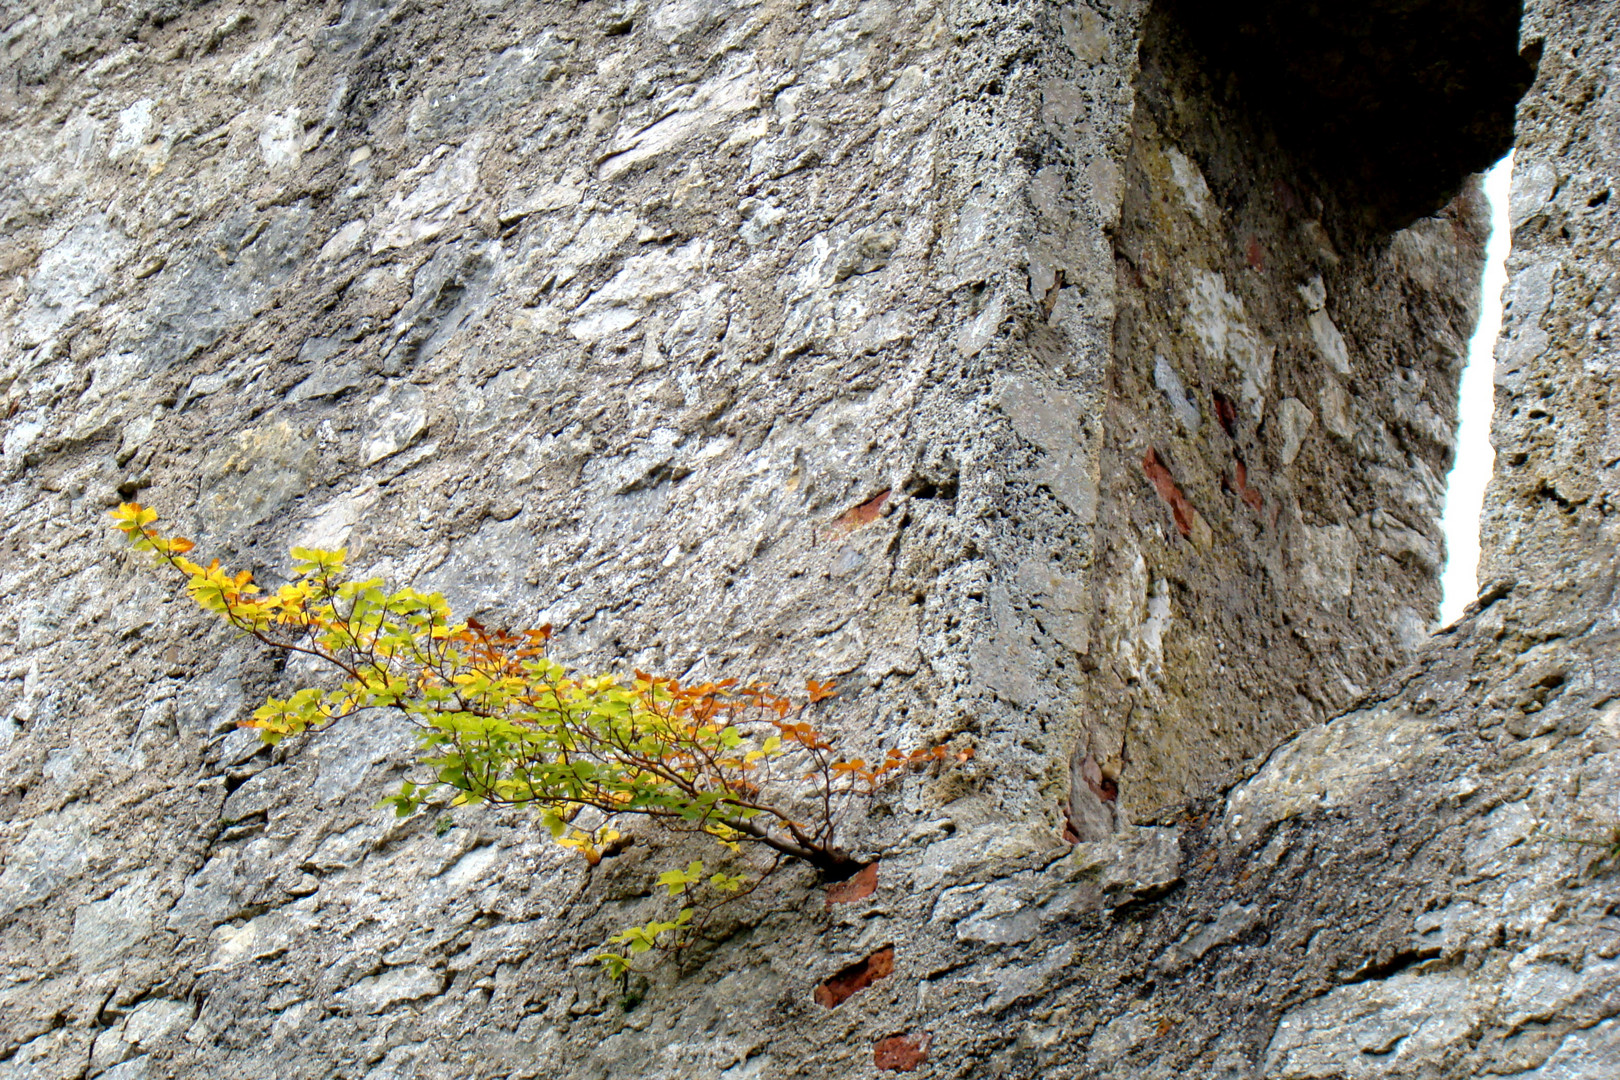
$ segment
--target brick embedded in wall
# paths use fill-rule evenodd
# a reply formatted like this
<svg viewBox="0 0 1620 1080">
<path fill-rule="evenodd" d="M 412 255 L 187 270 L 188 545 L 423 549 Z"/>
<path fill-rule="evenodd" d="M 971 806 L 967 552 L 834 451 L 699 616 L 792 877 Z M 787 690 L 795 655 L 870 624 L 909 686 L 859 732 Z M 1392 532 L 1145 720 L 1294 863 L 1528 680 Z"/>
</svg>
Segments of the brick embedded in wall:
<svg viewBox="0 0 1620 1080">
<path fill-rule="evenodd" d="M 1196 512 L 1186 498 L 1167 467 L 1163 463 L 1156 450 L 1150 448 L 1142 460 L 1143 470 L 1162 499 L 1169 505 L 1176 527 L 1183 537 L 1191 538 L 1192 525 Z"/>
<path fill-rule="evenodd" d="M 894 971 L 895 949 L 891 944 L 880 949 L 864 959 L 841 970 L 818 986 L 814 992 L 814 999 L 820 1004 L 830 1009 L 838 1006 L 858 992 L 891 975 Z"/>
<path fill-rule="evenodd" d="M 891 1035 L 877 1042 L 874 1048 L 874 1065 L 880 1070 L 907 1072 L 914 1071 L 926 1061 L 933 1038 L 932 1032 Z"/>
</svg>

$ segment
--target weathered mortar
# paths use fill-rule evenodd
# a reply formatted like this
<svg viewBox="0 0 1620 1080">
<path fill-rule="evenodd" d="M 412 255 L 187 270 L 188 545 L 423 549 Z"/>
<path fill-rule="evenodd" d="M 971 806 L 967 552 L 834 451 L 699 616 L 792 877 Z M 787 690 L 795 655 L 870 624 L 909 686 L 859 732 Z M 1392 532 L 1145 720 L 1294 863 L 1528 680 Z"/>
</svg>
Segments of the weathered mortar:
<svg viewBox="0 0 1620 1080">
<path fill-rule="evenodd" d="M 9 244 L 0 325 L 12 411 L 6 422 L 6 636 L 0 1077 L 873 1076 L 875 1046 L 951 1076 L 1610 1076 L 1616 1059 L 1614 881 L 1549 834 L 1589 836 L 1619 802 L 1609 474 L 1595 449 L 1612 346 L 1566 267 L 1599 268 L 1615 229 L 1598 191 L 1613 175 L 1613 12 L 1556 3 L 1529 15 L 1526 44 L 1548 38 L 1542 76 L 1521 117 L 1521 232 L 1547 282 L 1520 267 L 1499 438 L 1524 441 L 1497 483 L 1487 560 L 1498 598 L 1351 713 L 1279 747 L 1241 787 L 1072 850 L 1058 839 L 1069 761 L 1113 753 L 1126 717 L 1151 710 L 1160 732 L 1124 765 L 1121 799 L 1138 814 L 1223 778 L 1242 755 L 1344 703 L 1332 669 L 1366 686 L 1388 669 L 1401 605 L 1426 620 L 1434 594 L 1412 551 L 1380 554 L 1398 478 L 1442 471 L 1478 210 L 1465 201 L 1396 240 L 1369 238 L 1353 199 L 1267 134 L 1268 112 L 1207 77 L 1137 5 L 669 5 L 658 6 L 39 9 L 7 26 L 0 216 Z M 348 542 L 358 558 L 496 615 L 557 620 L 570 656 L 676 669 L 841 675 L 848 731 L 873 746 L 970 735 L 981 749 L 973 767 L 913 780 L 849 838 L 886 854 L 875 896 L 825 913 L 807 874 L 629 1001 L 583 961 L 616 926 L 651 913 L 645 888 L 670 857 L 639 844 L 592 874 L 537 839 L 521 814 L 468 814 L 446 835 L 371 810 L 406 746 L 386 724 L 264 753 L 231 725 L 283 675 L 188 613 L 108 542 L 99 515 L 121 487 L 163 507 L 212 546 L 272 568 L 287 542 Z M 1155 258 L 1186 279 L 1217 272 L 1277 357 L 1257 410 L 1188 324 L 1186 290 L 1149 288 Z M 1298 290 L 1315 246 L 1312 214 L 1336 250 L 1321 307 L 1348 342 L 1355 435 L 1325 432 L 1313 306 Z M 1310 606 L 1304 528 L 1350 527 L 1367 518 L 1349 601 Z M 1170 601 L 1161 674 L 1112 684 L 1162 579 L 1207 592 L 1220 571 L 1222 607 Z M 1149 445 L 1217 539 L 1245 540 L 1196 557 L 1140 463 Z M 893 971 L 828 1012 L 815 984 L 893 944 Z M 1281 639 L 1261 591 L 1317 637 L 1278 657 L 1225 622 Z M 1140 342 L 1161 343 L 1202 427 L 1177 434 L 1177 409 Z M 1289 395 L 1316 411 L 1290 473 L 1274 429 Z M 1247 672 L 1259 720 L 1233 726 L 1221 663 Z M 1247 524 L 1231 451 L 1281 525 Z M 1214 389 L 1254 425 L 1222 441 Z M 1588 418 L 1562 442 L 1531 402 Z M 1298 679 L 1329 688 L 1314 707 L 1288 712 Z M 1219 229 L 1191 224 L 1201 173 Z M 1434 541 L 1423 490 L 1402 526 Z M 1291 211 L 1274 180 L 1324 201 Z M 1224 639 L 1238 662 L 1193 646 Z M 1272 269 L 1249 270 L 1251 236 Z"/>
</svg>

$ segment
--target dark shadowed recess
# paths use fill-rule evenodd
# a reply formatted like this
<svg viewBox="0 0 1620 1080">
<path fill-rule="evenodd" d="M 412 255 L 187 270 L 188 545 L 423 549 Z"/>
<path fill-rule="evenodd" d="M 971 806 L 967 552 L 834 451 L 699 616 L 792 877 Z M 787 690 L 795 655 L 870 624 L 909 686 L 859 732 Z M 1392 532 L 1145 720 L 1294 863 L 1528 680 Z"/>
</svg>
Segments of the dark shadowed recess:
<svg viewBox="0 0 1620 1080">
<path fill-rule="evenodd" d="M 1519 52 L 1520 0 L 1163 0 L 1160 6 L 1183 25 L 1211 74 L 1228 76 L 1251 108 L 1269 117 L 1282 141 L 1338 192 L 1344 206 L 1361 210 L 1361 225 L 1378 234 L 1393 231 L 1437 210 L 1455 196 L 1469 175 L 1485 170 L 1512 147 L 1515 105 L 1533 81 L 1540 45 Z"/>
</svg>

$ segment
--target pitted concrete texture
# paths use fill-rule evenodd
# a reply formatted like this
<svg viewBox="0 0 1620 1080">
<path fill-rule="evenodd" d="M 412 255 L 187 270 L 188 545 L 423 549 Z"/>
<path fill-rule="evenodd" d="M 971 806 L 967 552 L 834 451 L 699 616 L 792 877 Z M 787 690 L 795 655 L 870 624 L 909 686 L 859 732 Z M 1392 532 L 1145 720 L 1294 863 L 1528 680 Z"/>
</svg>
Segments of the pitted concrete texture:
<svg viewBox="0 0 1620 1080">
<path fill-rule="evenodd" d="M 857 1077 L 904 1069 L 935 1077 L 1605 1077 L 1620 1074 L 1620 889 L 1609 848 L 1620 804 L 1610 305 L 1616 11 L 1564 0 L 1529 9 L 1491 0 L 1376 5 L 1379 19 L 1474 20 L 1385 49 L 1320 5 L 1242 4 L 1231 25 L 1138 0 L 579 3 L 86 4 L 52 1 L 6 14 L 0 38 L 0 500 L 0 1080 Z M 348 545 L 354 564 L 446 595 L 486 621 L 555 622 L 562 659 L 701 675 L 835 677 L 844 689 L 830 721 L 859 753 L 952 740 L 977 756 L 912 776 L 842 822 L 841 841 L 877 862 L 875 888 L 834 904 L 808 869 L 792 865 L 677 959 L 619 985 L 589 962 L 610 932 L 662 913 L 655 874 L 690 856 L 649 830 L 593 870 L 551 844 L 516 810 L 390 818 L 373 806 L 409 760 L 411 732 L 386 716 L 269 750 L 235 726 L 262 698 L 310 677 L 206 623 L 108 536 L 105 510 L 138 495 L 212 551 L 273 581 L 289 544 Z M 1505 147 L 1510 104 L 1536 73 L 1517 114 L 1512 277 L 1480 604 L 1433 640 L 1438 508 L 1486 228 L 1472 172 Z M 1400 110 L 1399 145 L 1426 147 L 1406 178 L 1387 146 L 1354 177 L 1330 166 L 1378 135 L 1377 110 Z M 1414 97 L 1377 73 L 1415 58 L 1445 77 Z M 1290 45 L 1285 77 L 1256 76 L 1255 47 Z M 1322 107 L 1337 144 L 1301 134 L 1300 115 Z M 1336 63 L 1355 92 L 1321 105 Z"/>
</svg>

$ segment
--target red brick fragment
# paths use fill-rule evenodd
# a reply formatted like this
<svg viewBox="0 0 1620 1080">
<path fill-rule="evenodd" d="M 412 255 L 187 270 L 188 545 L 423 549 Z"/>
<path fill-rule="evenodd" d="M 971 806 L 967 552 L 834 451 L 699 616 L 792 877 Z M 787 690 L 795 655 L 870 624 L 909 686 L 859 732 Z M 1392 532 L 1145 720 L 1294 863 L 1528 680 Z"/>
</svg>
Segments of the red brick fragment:
<svg viewBox="0 0 1620 1080">
<path fill-rule="evenodd" d="M 1144 472 L 1153 484 L 1160 497 L 1170 506 L 1175 523 L 1182 536 L 1190 539 L 1193 509 L 1154 449 L 1150 448 L 1143 459 L 1142 465 Z"/>
<path fill-rule="evenodd" d="M 830 1009 L 842 1003 L 857 992 L 890 975 L 894 969 L 895 949 L 889 944 L 865 959 L 843 969 L 817 987 L 814 992 L 816 1002 Z"/>
<path fill-rule="evenodd" d="M 1258 514 L 1264 514 L 1264 501 L 1260 493 L 1248 485 L 1246 465 L 1241 458 L 1234 458 L 1234 469 L 1231 479 L 1227 480 L 1225 485 L 1227 489 L 1238 495 Z"/>
<path fill-rule="evenodd" d="M 1234 402 L 1223 394 L 1216 391 L 1213 395 L 1215 410 L 1219 421 L 1223 429 L 1230 438 L 1236 438 L 1236 430 L 1237 410 Z"/>
<path fill-rule="evenodd" d="M 1103 802 L 1116 802 L 1118 794 L 1117 780 L 1105 773 L 1099 763 L 1088 754 L 1081 763 L 1081 776 L 1095 796 Z"/>
<path fill-rule="evenodd" d="M 878 863 L 874 861 L 846 880 L 829 885 L 827 889 L 826 904 L 829 909 L 835 904 L 850 903 L 865 899 L 873 894 L 878 884 Z"/>
<path fill-rule="evenodd" d="M 933 1036 L 931 1032 L 895 1035 L 882 1039 L 875 1044 L 874 1058 L 877 1069 L 908 1072 L 914 1071 L 926 1060 Z"/>
<path fill-rule="evenodd" d="M 883 506 L 891 494 L 891 489 L 886 488 L 870 499 L 844 512 L 835 523 L 850 532 L 877 519 L 881 512 Z"/>
<path fill-rule="evenodd" d="M 1078 844 L 1082 839 L 1073 817 L 1071 805 L 1067 799 L 1059 800 L 1059 807 L 1064 819 L 1061 835 L 1064 842 L 1071 844 Z"/>
<path fill-rule="evenodd" d="M 1292 214 L 1298 214 L 1303 212 L 1305 208 L 1297 192 L 1286 182 L 1280 180 L 1273 180 L 1273 192 L 1286 210 Z"/>
<path fill-rule="evenodd" d="M 1043 316 L 1049 319 L 1054 310 L 1062 289 L 1065 284 L 1066 273 L 1065 269 L 1060 267 L 1055 270 L 1053 283 L 1048 289 L 1042 303 Z"/>
</svg>

